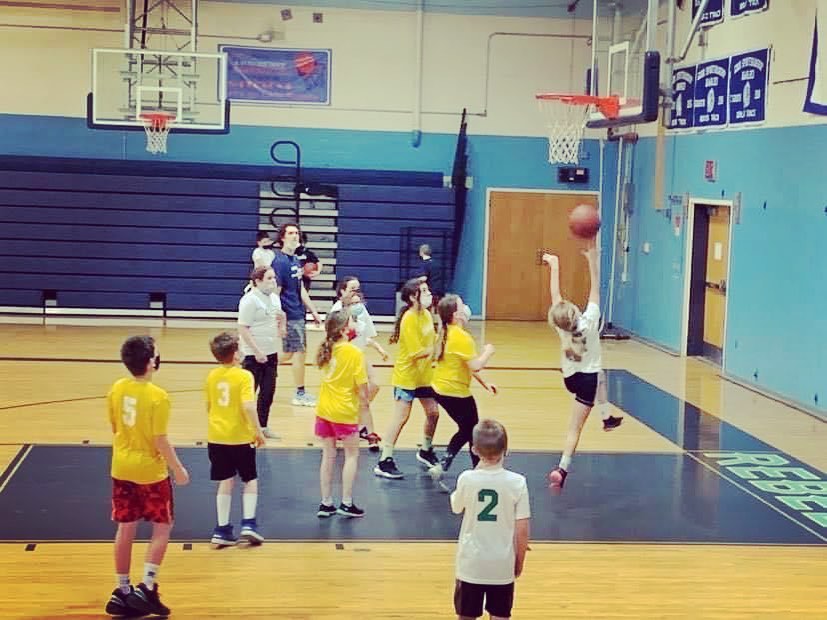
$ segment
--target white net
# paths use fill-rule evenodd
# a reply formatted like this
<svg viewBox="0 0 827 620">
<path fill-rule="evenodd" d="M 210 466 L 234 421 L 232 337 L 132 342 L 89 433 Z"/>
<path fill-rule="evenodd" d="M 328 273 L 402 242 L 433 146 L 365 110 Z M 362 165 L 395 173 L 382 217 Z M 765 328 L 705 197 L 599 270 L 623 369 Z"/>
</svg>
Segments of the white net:
<svg viewBox="0 0 827 620">
<path fill-rule="evenodd" d="M 545 120 L 549 140 L 548 157 L 549 163 L 570 164 L 578 164 L 580 146 L 584 133 L 588 114 L 591 106 L 572 102 L 568 100 L 538 98 L 538 103 Z"/>
<path fill-rule="evenodd" d="M 147 138 L 147 145 L 146 150 L 151 153 L 158 154 L 167 152 L 167 140 L 170 130 L 170 125 L 174 117 L 152 115 L 144 118 L 144 127 Z"/>
</svg>

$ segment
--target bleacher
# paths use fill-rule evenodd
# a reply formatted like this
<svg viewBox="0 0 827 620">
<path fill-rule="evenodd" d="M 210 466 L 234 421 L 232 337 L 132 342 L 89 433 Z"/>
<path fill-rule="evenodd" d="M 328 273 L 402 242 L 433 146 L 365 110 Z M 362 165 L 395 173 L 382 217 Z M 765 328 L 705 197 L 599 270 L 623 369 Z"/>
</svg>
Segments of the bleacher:
<svg viewBox="0 0 827 620">
<path fill-rule="evenodd" d="M 8 161 L 0 161 L 0 312 L 35 311 L 62 313 L 188 316 L 228 316 L 234 313 L 249 271 L 256 230 L 268 227 L 263 217 L 261 188 L 272 173 L 272 167 L 182 164 L 169 166 L 158 162 L 71 161 Z M 325 204 L 324 223 L 309 209 L 301 208 L 300 223 L 308 228 L 309 246 L 328 263 L 328 275 L 314 282 L 311 291 L 323 310 L 330 306 L 335 281 L 349 274 L 361 278 L 373 315 L 394 315 L 397 285 L 410 274 L 403 273 L 419 243 L 429 242 L 446 265 L 450 263 L 455 211 L 453 190 L 442 187 L 441 173 L 328 170 L 304 170 L 304 180 L 316 179 L 336 188 L 335 202 Z"/>
</svg>

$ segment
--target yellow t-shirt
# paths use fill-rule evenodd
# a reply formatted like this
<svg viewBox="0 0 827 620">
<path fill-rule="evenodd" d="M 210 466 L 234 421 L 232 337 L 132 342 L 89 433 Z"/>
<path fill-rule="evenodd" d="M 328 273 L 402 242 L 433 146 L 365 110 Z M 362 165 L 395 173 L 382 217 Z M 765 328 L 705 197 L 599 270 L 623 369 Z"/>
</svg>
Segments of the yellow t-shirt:
<svg viewBox="0 0 827 620">
<path fill-rule="evenodd" d="M 206 380 L 205 389 L 208 406 L 208 442 L 217 444 L 238 445 L 251 443 L 255 437 L 255 431 L 244 412 L 243 403 L 254 401 L 254 382 L 252 374 L 248 371 L 239 367 L 223 365 L 212 370 Z"/>
<path fill-rule="evenodd" d="M 154 437 L 166 434 L 170 413 L 170 401 L 166 391 L 150 382 L 138 381 L 132 378 L 122 378 L 114 383 L 107 396 L 109 420 L 115 429 L 111 469 L 111 476 L 116 479 L 142 484 L 152 484 L 166 479 L 169 475 L 167 463 L 156 447 Z"/>
<path fill-rule="evenodd" d="M 359 400 L 357 387 L 367 383 L 367 373 L 363 353 L 355 346 L 348 342 L 341 341 L 334 345 L 330 362 L 322 370 L 322 378 L 317 407 L 317 416 L 332 422 L 344 424 L 359 424 Z"/>
<path fill-rule="evenodd" d="M 448 325 L 445 349 L 442 359 L 437 361 L 433 376 L 432 388 L 440 395 L 458 397 L 467 397 L 471 395 L 470 387 L 471 375 L 467 362 L 477 356 L 475 343 L 471 335 L 462 328 L 456 325 Z"/>
<path fill-rule="evenodd" d="M 394 387 L 410 390 L 431 385 L 433 372 L 431 355 L 415 361 L 411 359 L 413 355 L 433 346 L 435 339 L 435 334 L 432 315 L 425 309 L 416 312 L 409 310 L 403 315 L 400 327 L 398 355 L 395 362 L 391 382 Z"/>
</svg>

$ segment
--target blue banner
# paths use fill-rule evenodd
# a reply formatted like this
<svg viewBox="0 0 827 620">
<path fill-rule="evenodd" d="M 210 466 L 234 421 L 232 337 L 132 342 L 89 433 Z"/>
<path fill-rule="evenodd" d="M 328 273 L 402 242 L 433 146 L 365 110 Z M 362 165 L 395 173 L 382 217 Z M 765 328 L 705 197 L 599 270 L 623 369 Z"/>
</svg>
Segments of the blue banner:
<svg viewBox="0 0 827 620">
<path fill-rule="evenodd" d="M 694 94 L 694 86 L 696 71 L 696 66 L 675 68 L 672 78 L 673 105 L 669 128 L 674 129 L 685 129 L 692 128 L 694 124 L 694 117 L 693 112 L 695 92 Z"/>
<path fill-rule="evenodd" d="M 221 45 L 218 50 L 227 54 L 227 98 L 236 101 L 324 105 L 330 105 L 330 72 L 331 50 L 323 49 L 280 49 Z"/>
<path fill-rule="evenodd" d="M 723 21 L 724 11 L 724 0 L 710 0 L 700 22 L 702 26 L 719 23 Z M 692 0 L 692 18 L 694 20 L 703 1 L 704 0 Z"/>
<path fill-rule="evenodd" d="M 738 124 L 760 122 L 765 121 L 766 105 L 766 94 L 768 71 L 769 49 L 755 51 L 732 56 L 730 63 L 729 109 L 729 124 Z"/>
<path fill-rule="evenodd" d="M 728 58 L 699 64 L 696 71 L 693 108 L 694 126 L 700 128 L 726 125 L 728 108 L 728 79 L 730 62 Z"/>
<path fill-rule="evenodd" d="M 730 0 L 731 5 L 730 16 L 737 17 L 752 13 L 760 12 L 767 9 L 769 4 L 769 0 Z"/>
</svg>

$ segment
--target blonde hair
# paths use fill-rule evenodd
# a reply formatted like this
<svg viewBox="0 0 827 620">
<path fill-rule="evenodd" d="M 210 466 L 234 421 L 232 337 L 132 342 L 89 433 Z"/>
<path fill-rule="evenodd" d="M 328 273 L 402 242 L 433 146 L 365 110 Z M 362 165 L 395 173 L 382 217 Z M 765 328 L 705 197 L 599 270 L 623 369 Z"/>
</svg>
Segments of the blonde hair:
<svg viewBox="0 0 827 620">
<path fill-rule="evenodd" d="M 558 327 L 561 331 L 561 342 L 567 359 L 577 362 L 581 361 L 586 349 L 586 337 L 577 327 L 581 313 L 578 307 L 568 300 L 562 300 L 550 308 L 548 312 L 548 322 L 550 326 Z"/>
<path fill-rule="evenodd" d="M 350 316 L 350 312 L 343 310 L 328 313 L 325 324 L 326 337 L 319 347 L 316 358 L 316 365 L 320 369 L 327 365 L 331 360 L 333 348 L 336 342 L 342 338 L 342 331 L 348 323 Z"/>
<path fill-rule="evenodd" d="M 507 431 L 501 423 L 492 419 L 483 419 L 474 426 L 472 433 L 472 444 L 476 452 L 481 458 L 488 459 L 494 459 L 501 456 L 506 452 L 508 445 L 508 440 Z"/>
</svg>

